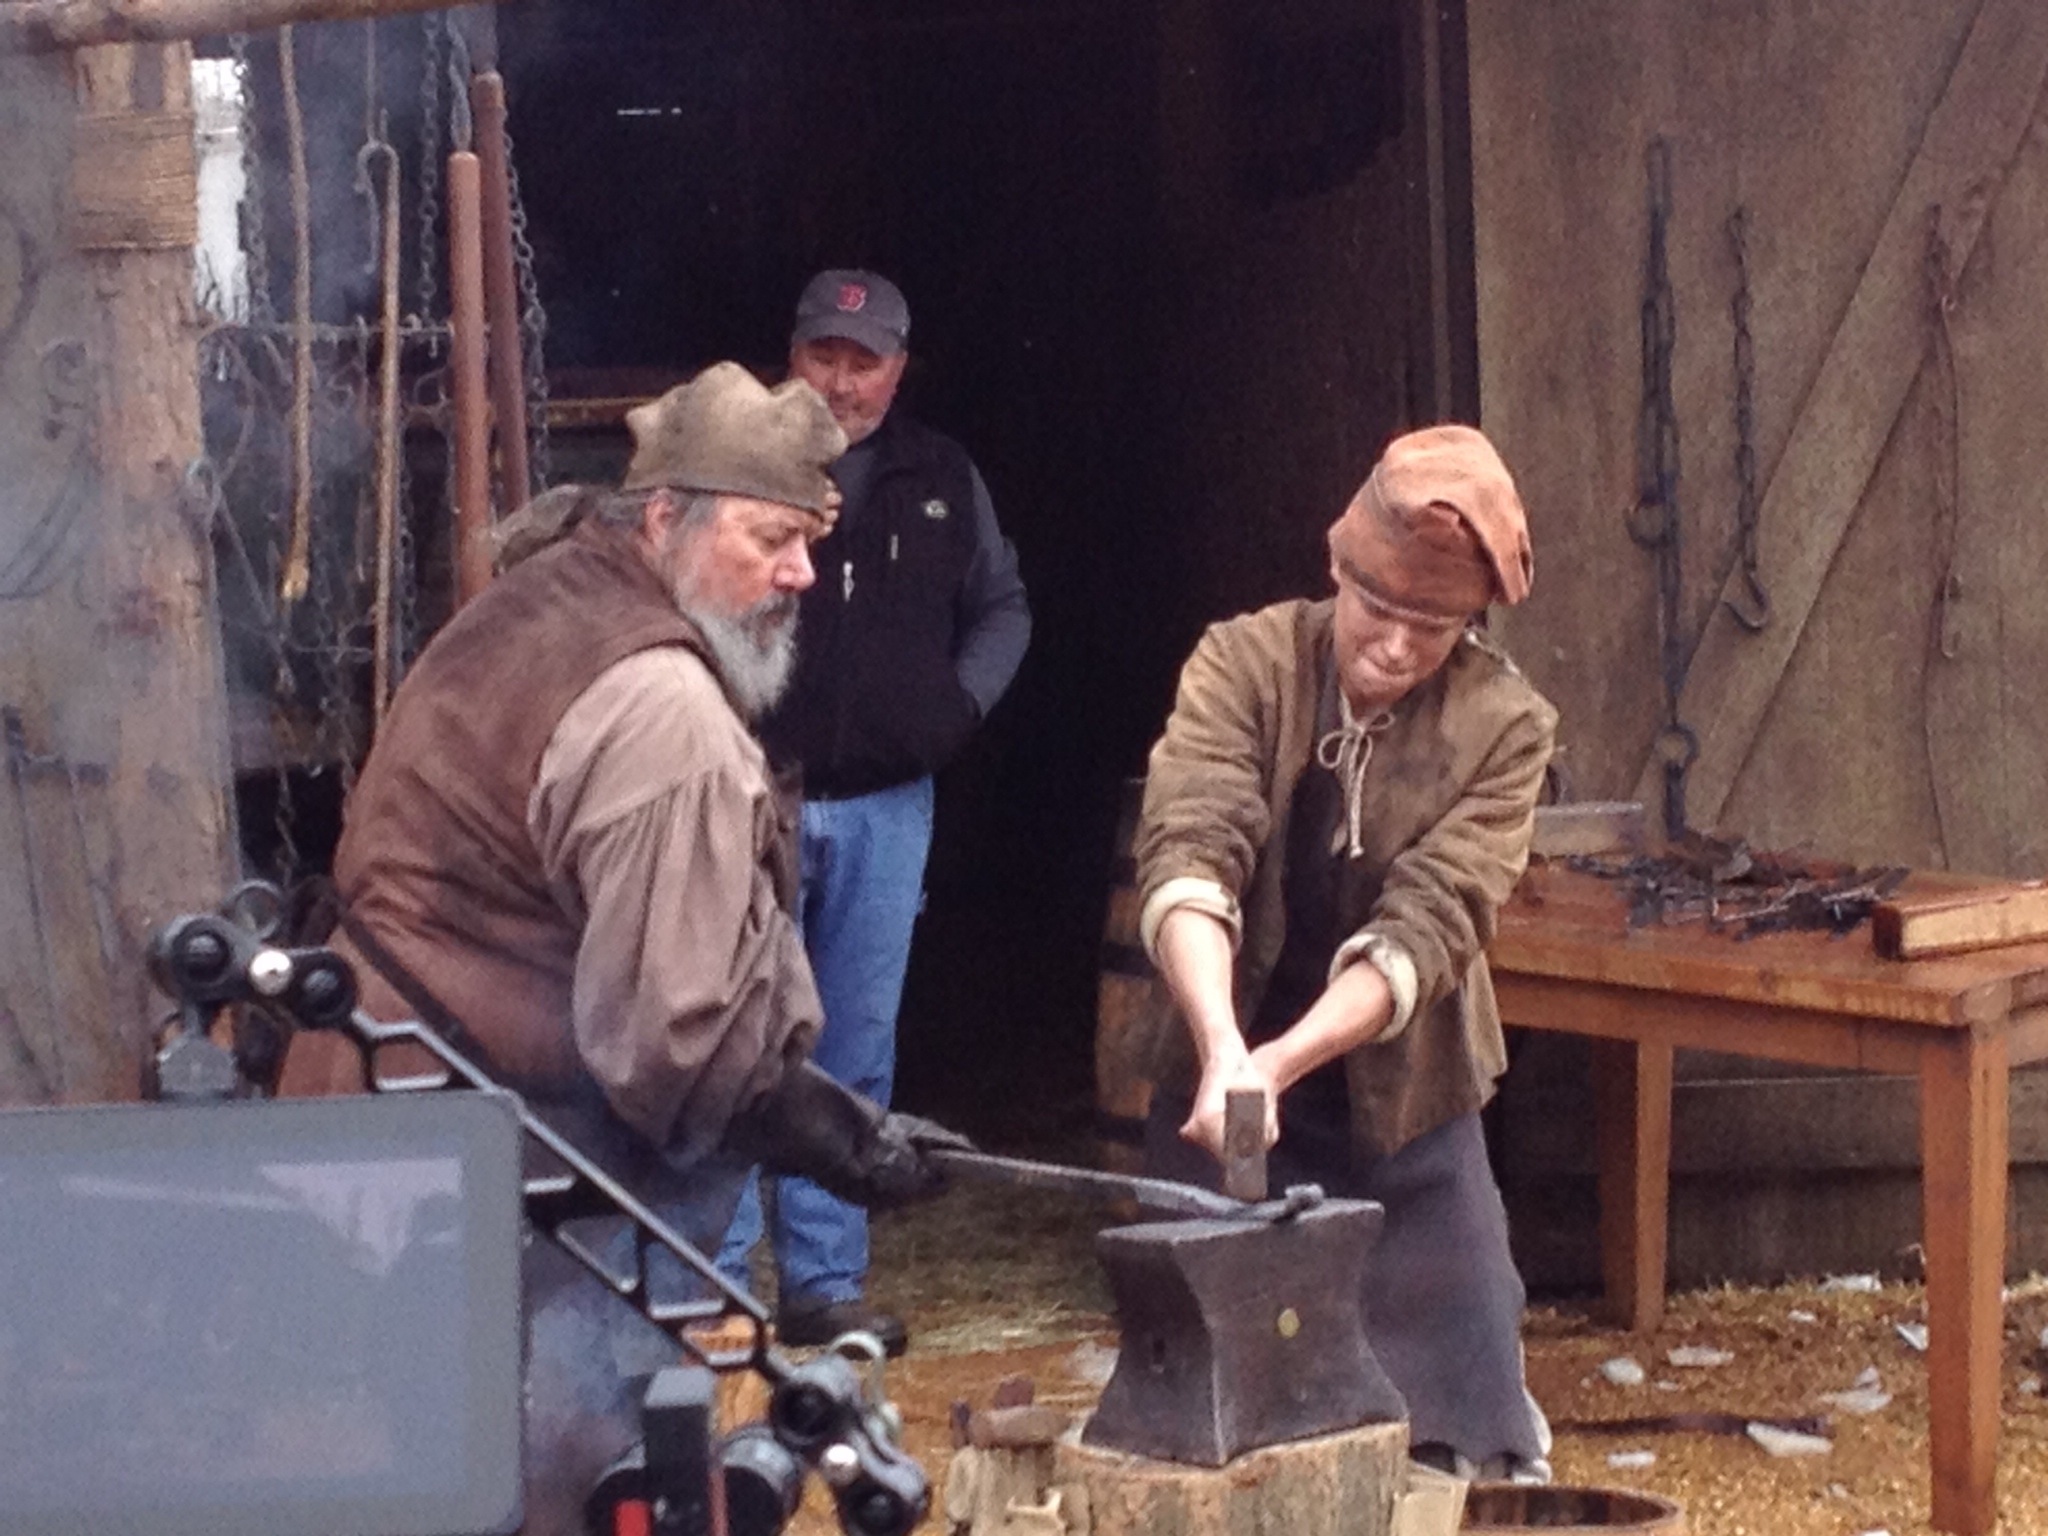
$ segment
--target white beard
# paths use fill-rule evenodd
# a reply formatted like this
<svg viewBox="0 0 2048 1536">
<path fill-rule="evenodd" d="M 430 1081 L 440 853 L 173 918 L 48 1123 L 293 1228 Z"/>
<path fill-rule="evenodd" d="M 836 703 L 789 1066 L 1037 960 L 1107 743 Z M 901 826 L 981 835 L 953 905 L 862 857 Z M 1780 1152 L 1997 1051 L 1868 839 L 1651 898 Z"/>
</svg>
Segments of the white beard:
<svg viewBox="0 0 2048 1536">
<path fill-rule="evenodd" d="M 693 603 L 680 590 L 675 593 L 677 607 L 700 631 L 724 680 L 744 714 L 751 722 L 766 713 L 785 693 L 795 663 L 797 603 L 793 594 L 775 594 L 735 618 L 717 614 Z"/>
</svg>

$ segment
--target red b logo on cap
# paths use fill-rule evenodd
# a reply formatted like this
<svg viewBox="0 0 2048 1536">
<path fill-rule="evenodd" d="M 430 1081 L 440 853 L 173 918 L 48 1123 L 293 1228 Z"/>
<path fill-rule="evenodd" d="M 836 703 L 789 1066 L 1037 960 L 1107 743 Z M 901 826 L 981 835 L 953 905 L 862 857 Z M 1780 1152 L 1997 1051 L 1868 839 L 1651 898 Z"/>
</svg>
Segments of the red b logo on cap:
<svg viewBox="0 0 2048 1536">
<path fill-rule="evenodd" d="M 836 307 L 842 312 L 856 312 L 864 308 L 868 295 L 868 289 L 864 284 L 848 283 L 840 287 Z"/>
</svg>

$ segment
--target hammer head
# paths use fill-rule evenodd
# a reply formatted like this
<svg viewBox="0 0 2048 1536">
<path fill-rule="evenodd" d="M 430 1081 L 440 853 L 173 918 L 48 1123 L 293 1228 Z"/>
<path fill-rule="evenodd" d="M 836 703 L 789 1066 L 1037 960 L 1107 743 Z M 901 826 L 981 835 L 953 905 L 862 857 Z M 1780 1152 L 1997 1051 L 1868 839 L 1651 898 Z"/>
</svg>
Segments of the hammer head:
<svg viewBox="0 0 2048 1536">
<path fill-rule="evenodd" d="M 1366 1343 L 1361 1282 L 1385 1215 L 1376 1203 L 1331 1199 L 1281 1222 L 1206 1219 L 1155 1223 L 1103 1231 L 1095 1244 L 1112 1289 L 1122 1333 L 1117 1367 L 1082 1435 L 1083 1442 L 1157 1459 L 1215 1467 L 1258 1447 L 1406 1417 L 1406 1405 Z"/>
</svg>

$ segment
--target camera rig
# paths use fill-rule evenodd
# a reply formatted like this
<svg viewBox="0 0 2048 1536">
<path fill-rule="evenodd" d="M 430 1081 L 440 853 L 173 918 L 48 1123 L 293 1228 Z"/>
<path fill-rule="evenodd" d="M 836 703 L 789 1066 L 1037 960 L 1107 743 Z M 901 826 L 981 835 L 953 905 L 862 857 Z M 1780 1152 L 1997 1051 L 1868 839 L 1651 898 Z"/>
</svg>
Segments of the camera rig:
<svg viewBox="0 0 2048 1536">
<path fill-rule="evenodd" d="M 149 974 L 178 1007 L 157 1032 L 144 1071 L 144 1096 L 172 1102 L 267 1095 L 274 1086 L 293 1030 L 336 1030 L 356 1045 L 373 1092 L 475 1091 L 508 1101 L 524 1136 L 544 1150 L 553 1165 L 522 1180 L 525 1218 L 675 1342 L 690 1362 L 657 1372 L 643 1400 L 641 1442 L 602 1475 L 585 1505 L 593 1536 L 775 1536 L 795 1512 L 808 1475 L 829 1487 L 840 1526 L 852 1536 L 907 1536 L 930 1508 L 929 1479 L 901 1446 L 901 1416 L 883 1392 L 880 1342 L 854 1333 L 814 1359 L 794 1360 L 771 1346 L 766 1309 L 629 1190 L 435 1030 L 419 1022 L 382 1023 L 362 1012 L 354 969 L 331 948 L 278 943 L 286 901 L 274 886 L 248 881 L 217 911 L 175 917 L 151 936 Z M 765 1420 L 718 1435 L 711 1394 L 716 1373 L 756 1372 L 770 1388 Z M 649 1257 L 663 1250 L 700 1277 L 709 1299 L 656 1305 L 649 1290 Z M 620 1218 L 630 1228 L 632 1260 L 623 1276 L 570 1227 L 593 1217 Z M 423 1048 L 444 1070 L 383 1083 L 375 1069 L 379 1054 L 401 1044 Z M 689 1330 L 728 1317 L 747 1320 L 751 1337 L 737 1349 L 710 1349 Z"/>
</svg>

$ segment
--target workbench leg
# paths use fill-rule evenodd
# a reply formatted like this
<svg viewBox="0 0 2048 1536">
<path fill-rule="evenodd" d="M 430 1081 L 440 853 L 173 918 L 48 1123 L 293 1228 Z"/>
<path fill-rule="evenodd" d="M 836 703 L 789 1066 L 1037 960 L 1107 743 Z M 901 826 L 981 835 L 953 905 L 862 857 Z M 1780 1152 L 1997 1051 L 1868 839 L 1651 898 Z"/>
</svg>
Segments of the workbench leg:
<svg viewBox="0 0 2048 1536">
<path fill-rule="evenodd" d="M 1976 1039 L 1960 1029 L 1955 1040 L 1925 1045 L 1921 1065 L 1921 1134 L 1923 1158 L 1924 1245 L 1927 1267 L 1929 1424 L 1932 1471 L 1932 1524 L 1943 1531 L 1975 1536 L 1990 1531 L 1996 1518 L 1995 1484 L 2009 1152 L 2009 1053 L 2004 1038 Z"/>
<path fill-rule="evenodd" d="M 1598 1185 L 1602 1266 L 1607 1305 L 1627 1327 L 1643 1332 L 1654 1330 L 1662 1321 L 1666 1277 L 1673 1051 L 1668 1044 L 1594 1039 L 1592 1045 L 1592 1077 L 1598 1144 Z"/>
</svg>

